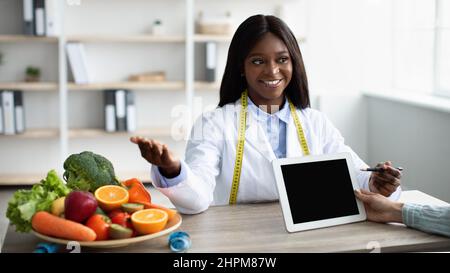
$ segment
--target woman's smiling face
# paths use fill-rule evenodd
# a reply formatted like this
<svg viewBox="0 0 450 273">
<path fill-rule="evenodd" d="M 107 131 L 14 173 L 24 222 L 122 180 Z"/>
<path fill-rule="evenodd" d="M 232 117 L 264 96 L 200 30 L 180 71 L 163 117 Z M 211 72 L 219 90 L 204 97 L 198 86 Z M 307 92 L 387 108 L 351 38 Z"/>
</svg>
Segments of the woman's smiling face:
<svg viewBox="0 0 450 273">
<path fill-rule="evenodd" d="M 256 105 L 281 105 L 284 100 L 284 90 L 288 85 L 292 77 L 292 72 L 293 68 L 291 58 L 288 50 L 283 41 L 273 34 L 269 32 L 263 36 L 256 44 L 250 52 L 244 62 L 244 72 L 248 87 L 249 96 Z"/>
</svg>

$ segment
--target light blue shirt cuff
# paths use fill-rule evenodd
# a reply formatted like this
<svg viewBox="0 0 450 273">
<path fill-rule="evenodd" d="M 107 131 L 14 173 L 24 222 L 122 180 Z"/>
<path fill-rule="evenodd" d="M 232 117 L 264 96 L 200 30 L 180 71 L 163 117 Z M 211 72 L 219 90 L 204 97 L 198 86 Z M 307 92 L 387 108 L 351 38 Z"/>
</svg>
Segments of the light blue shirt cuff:
<svg viewBox="0 0 450 273">
<path fill-rule="evenodd" d="M 185 180 L 186 180 L 187 176 L 187 169 L 186 171 L 187 166 L 185 162 L 181 159 L 181 170 L 179 175 L 173 178 L 167 178 L 160 173 L 159 168 L 155 168 L 153 169 L 156 177 L 159 177 L 160 183 L 160 187 L 163 188 L 168 188 L 176 185 Z"/>
</svg>

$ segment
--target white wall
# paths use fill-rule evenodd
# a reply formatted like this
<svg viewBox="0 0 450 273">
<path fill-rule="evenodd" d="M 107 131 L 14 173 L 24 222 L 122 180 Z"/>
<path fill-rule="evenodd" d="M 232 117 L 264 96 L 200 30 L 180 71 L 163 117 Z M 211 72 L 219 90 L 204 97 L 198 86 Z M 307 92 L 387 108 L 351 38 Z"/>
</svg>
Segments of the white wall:
<svg viewBox="0 0 450 273">
<path fill-rule="evenodd" d="M 367 142 L 367 132 L 368 128 L 367 119 L 367 112 L 366 101 L 362 95 L 349 95 L 329 94 L 329 95 L 318 96 L 318 106 L 317 108 L 324 112 L 344 137 L 345 143 L 351 147 L 359 156 L 362 160 L 367 161 L 368 159 Z"/>
<path fill-rule="evenodd" d="M 311 95 L 318 98 L 318 104 L 312 106 L 324 112 L 328 116 L 344 137 L 347 144 L 353 148 L 363 160 L 368 160 L 367 141 L 366 107 L 365 101 L 360 94 L 360 90 L 367 86 L 378 88 L 390 86 L 392 73 L 391 48 L 392 37 L 389 28 L 391 24 L 391 5 L 389 0 L 371 1 L 349 0 L 334 1 L 330 0 L 308 1 L 308 16 L 306 36 L 308 42 L 302 47 Z"/>
<path fill-rule="evenodd" d="M 450 174 L 449 170 L 450 140 L 450 113 L 437 111 L 375 98 L 368 98 L 368 124 L 370 124 L 368 132 L 368 146 L 369 162 L 373 165 L 380 161 L 391 160 L 394 165 L 404 167 L 402 183 L 406 189 L 418 189 L 450 203 Z"/>
</svg>

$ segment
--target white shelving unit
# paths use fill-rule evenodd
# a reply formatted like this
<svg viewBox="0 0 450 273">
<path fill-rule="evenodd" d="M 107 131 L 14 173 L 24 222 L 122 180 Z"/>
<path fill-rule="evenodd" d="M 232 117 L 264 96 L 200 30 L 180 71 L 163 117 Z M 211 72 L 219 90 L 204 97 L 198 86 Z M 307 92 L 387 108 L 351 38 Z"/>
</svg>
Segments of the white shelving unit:
<svg viewBox="0 0 450 273">
<path fill-rule="evenodd" d="M 159 1 L 132 0 L 126 1 L 82 0 L 80 6 L 69 6 L 65 0 L 60 10 L 62 31 L 57 37 L 34 37 L 11 33 L 0 33 L 0 53 L 4 48 L 13 55 L 24 48 L 23 52 L 32 51 L 39 56 L 39 50 L 48 51 L 57 62 L 49 68 L 48 76 L 38 83 L 21 82 L 17 76 L 1 76 L 2 70 L 8 71 L 9 62 L 0 67 L 0 90 L 25 90 L 25 103 L 30 99 L 30 105 L 24 105 L 29 117 L 25 134 L 9 136 L 0 135 L 0 185 L 39 183 L 49 169 L 55 169 L 62 175 L 62 163 L 69 154 L 86 150 L 92 150 L 107 157 L 114 165 L 119 178 L 137 177 L 148 182 L 149 166 L 140 156 L 137 148 L 126 140 L 132 135 L 142 135 L 159 139 L 167 143 L 181 157 L 191 124 L 195 118 L 193 109 L 196 97 L 206 95 L 212 103 L 217 103 L 221 69 L 217 71 L 217 82 L 196 81 L 195 69 L 199 62 L 198 47 L 205 42 L 217 42 L 221 51 L 219 66 L 223 64 L 232 35 L 204 35 L 195 33 L 196 14 L 204 6 L 212 10 L 208 1 L 181 0 Z M 154 63 L 150 56 L 166 55 L 155 65 L 155 69 L 168 68 L 168 80 L 163 82 L 132 82 L 124 80 L 122 76 L 112 76 L 105 80 L 108 75 L 94 63 L 94 71 L 103 73 L 90 84 L 76 84 L 69 80 L 68 65 L 65 49 L 67 42 L 80 42 L 86 45 L 88 56 L 97 56 L 113 74 L 115 66 L 130 73 L 127 69 L 145 69 L 145 61 Z M 138 131 L 131 133 L 124 132 L 108 133 L 102 129 L 102 109 L 97 109 L 95 102 L 103 103 L 101 91 L 106 89 L 128 89 L 136 92 L 138 115 Z M 166 15 L 167 34 L 155 36 L 142 28 L 138 23 L 151 25 L 151 19 Z M 144 56 L 130 60 L 131 65 L 121 62 L 123 55 L 130 55 L 135 52 Z M 117 29 L 105 27 L 114 19 L 114 15 L 122 17 L 120 23 L 114 23 Z M 179 113 L 177 121 L 162 121 L 163 117 L 172 116 Z M 21 19 L 11 32 L 21 33 Z M 133 31 L 126 33 L 122 30 L 126 24 L 133 26 Z M 258 12 L 250 9 L 238 21 Z M 279 2 L 269 4 L 263 3 L 262 10 Z M 96 25 L 103 25 L 103 31 L 98 30 Z M 144 16 L 140 10 L 150 9 Z M 91 18 L 91 14 L 98 14 L 99 18 Z M 43 56 L 39 63 L 48 61 Z M 46 106 L 47 100 L 54 105 Z M 175 110 L 182 109 L 182 115 Z M 239 1 L 232 4 L 239 6 Z M 102 6 L 107 1 L 107 8 Z M 0 24 L 7 24 L 0 19 Z M 78 19 L 81 14 L 86 17 Z M 40 119 L 37 114 L 43 114 Z"/>
</svg>

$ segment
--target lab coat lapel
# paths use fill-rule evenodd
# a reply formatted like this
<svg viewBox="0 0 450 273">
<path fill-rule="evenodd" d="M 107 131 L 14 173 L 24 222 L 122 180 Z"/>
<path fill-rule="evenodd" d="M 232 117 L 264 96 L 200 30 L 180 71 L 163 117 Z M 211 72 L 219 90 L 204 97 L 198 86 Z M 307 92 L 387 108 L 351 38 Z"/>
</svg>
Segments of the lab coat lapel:
<svg viewBox="0 0 450 273">
<path fill-rule="evenodd" d="M 286 156 L 287 158 L 294 157 L 299 157 L 303 156 L 302 148 L 301 148 L 299 140 L 297 131 L 292 114 L 293 113 L 290 113 L 289 118 L 289 122 L 287 127 L 286 146 Z M 296 110 L 297 114 L 298 115 L 303 128 L 304 131 L 305 127 L 303 122 L 301 118 L 301 114 L 299 110 Z"/>
<path fill-rule="evenodd" d="M 265 133 L 263 128 L 258 124 L 258 122 L 250 112 L 247 112 L 246 130 L 245 135 L 244 154 L 245 152 L 245 146 L 247 145 L 251 146 L 267 159 L 271 162 L 276 157 L 268 140 Z M 239 118 L 241 107 L 241 100 L 238 100 L 235 105 L 237 110 L 236 113 L 237 130 L 239 130 Z"/>
</svg>

